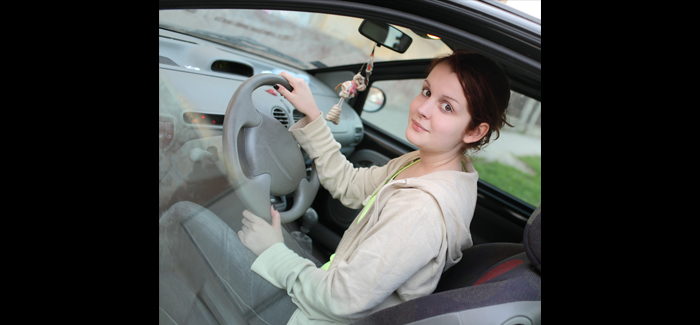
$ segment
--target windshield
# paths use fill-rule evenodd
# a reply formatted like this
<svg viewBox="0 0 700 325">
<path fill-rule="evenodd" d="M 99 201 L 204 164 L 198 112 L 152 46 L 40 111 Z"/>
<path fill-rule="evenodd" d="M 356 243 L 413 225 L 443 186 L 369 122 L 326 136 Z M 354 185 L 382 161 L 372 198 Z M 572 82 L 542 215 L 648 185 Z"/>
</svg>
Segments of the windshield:
<svg viewBox="0 0 700 325">
<path fill-rule="evenodd" d="M 363 19 L 333 15 L 299 12 L 267 10 L 191 10 L 160 10 L 159 15 L 159 26 L 165 28 L 195 35 L 258 55 L 286 63 L 305 70 L 317 68 L 366 63 L 375 43 L 359 34 L 358 28 Z M 423 38 L 407 28 L 395 26 L 413 39 L 412 45 L 405 53 L 401 54 L 385 48 L 375 49 L 375 62 L 431 58 L 453 52 L 440 40 Z"/>
</svg>

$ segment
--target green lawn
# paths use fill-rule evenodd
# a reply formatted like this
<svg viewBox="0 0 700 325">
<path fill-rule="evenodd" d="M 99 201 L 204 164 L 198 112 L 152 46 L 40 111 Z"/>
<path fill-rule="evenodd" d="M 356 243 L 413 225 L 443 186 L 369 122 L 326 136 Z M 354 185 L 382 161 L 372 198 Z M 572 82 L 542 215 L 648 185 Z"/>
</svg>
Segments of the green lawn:
<svg viewBox="0 0 700 325">
<path fill-rule="evenodd" d="M 541 156 L 522 156 L 517 158 L 532 168 L 537 173 L 533 175 L 528 174 L 510 166 L 497 162 L 491 162 L 487 163 L 476 159 L 473 163 L 481 179 L 511 194 L 536 207 L 541 204 Z"/>
</svg>

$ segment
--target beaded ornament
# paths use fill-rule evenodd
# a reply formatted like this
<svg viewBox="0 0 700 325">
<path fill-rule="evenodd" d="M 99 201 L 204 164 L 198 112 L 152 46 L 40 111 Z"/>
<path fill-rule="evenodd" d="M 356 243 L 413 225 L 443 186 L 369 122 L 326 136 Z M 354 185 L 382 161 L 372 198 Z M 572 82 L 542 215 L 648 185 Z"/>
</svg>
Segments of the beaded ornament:
<svg viewBox="0 0 700 325">
<path fill-rule="evenodd" d="M 328 114 L 325 117 L 325 119 L 337 125 L 339 123 L 341 112 L 341 105 L 345 99 L 355 97 L 358 91 L 364 91 L 365 89 L 373 69 L 374 53 L 375 48 L 373 47 L 365 72 L 367 77 L 366 78 L 361 75 L 362 67 L 361 67 L 359 72 L 352 78 L 354 80 L 346 81 L 336 86 L 335 91 L 337 91 L 340 86 L 341 90 L 339 93 L 340 99 L 338 103 L 332 107 Z"/>
</svg>

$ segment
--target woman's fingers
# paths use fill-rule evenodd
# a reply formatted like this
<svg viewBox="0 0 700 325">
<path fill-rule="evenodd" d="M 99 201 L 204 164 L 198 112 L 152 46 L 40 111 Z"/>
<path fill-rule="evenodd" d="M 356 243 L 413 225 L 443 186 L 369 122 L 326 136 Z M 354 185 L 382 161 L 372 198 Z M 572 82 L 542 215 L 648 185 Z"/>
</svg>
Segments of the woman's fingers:
<svg viewBox="0 0 700 325">
<path fill-rule="evenodd" d="M 253 229 L 253 223 L 250 221 L 244 218 L 243 220 L 242 218 L 243 228 L 246 229 Z"/>
<path fill-rule="evenodd" d="M 285 78 L 292 86 L 293 88 L 295 83 L 299 80 L 303 81 L 303 79 L 293 77 L 291 74 L 286 71 L 282 71 L 279 75 Z"/>
<path fill-rule="evenodd" d="M 279 212 L 274 209 L 274 206 L 271 206 L 271 226 L 275 229 L 277 230 L 280 229 L 281 225 L 280 215 Z"/>
<path fill-rule="evenodd" d="M 299 83 L 304 83 L 306 82 L 302 79 L 293 77 L 291 74 L 285 71 L 282 71 L 282 72 L 278 74 L 283 77 L 289 82 L 290 86 L 292 89 L 291 91 L 282 85 L 279 84 L 275 85 L 275 89 L 283 96 L 288 99 L 289 95 L 296 95 L 296 93 L 293 93 L 294 88 L 296 88 Z"/>
<path fill-rule="evenodd" d="M 283 238 L 280 226 L 280 220 L 279 213 L 273 209 L 271 209 L 273 225 L 271 225 L 261 218 L 246 209 L 242 213 L 243 217 L 242 221 L 243 225 L 241 231 L 237 232 L 242 244 L 245 246 L 258 256 L 269 247 L 277 243 L 283 242 Z"/>
<path fill-rule="evenodd" d="M 278 74 L 288 80 L 293 89 L 291 93 L 281 85 L 276 85 L 276 90 L 294 106 L 297 110 L 310 117 L 309 122 L 314 120 L 317 117 L 321 115 L 321 112 L 319 111 L 313 96 L 308 85 L 304 79 L 296 78 L 286 71 L 283 71 Z"/>
<path fill-rule="evenodd" d="M 276 84 L 274 87 L 276 91 L 278 91 L 283 97 L 287 98 L 292 93 L 288 91 L 285 87 L 279 84 Z"/>
<path fill-rule="evenodd" d="M 256 223 L 260 221 L 264 221 L 263 219 L 257 216 L 251 212 L 246 209 L 242 212 L 244 219 L 245 220 L 249 221 L 252 223 Z"/>
</svg>

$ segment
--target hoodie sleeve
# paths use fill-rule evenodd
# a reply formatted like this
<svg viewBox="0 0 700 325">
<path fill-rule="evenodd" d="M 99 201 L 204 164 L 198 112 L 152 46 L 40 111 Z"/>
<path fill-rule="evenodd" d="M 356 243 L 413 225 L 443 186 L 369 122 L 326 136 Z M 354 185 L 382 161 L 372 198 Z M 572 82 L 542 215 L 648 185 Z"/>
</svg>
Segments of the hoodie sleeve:
<svg viewBox="0 0 700 325">
<path fill-rule="evenodd" d="M 362 207 L 362 202 L 378 188 L 386 178 L 396 163 L 396 159 L 381 167 L 375 166 L 367 168 L 355 168 L 339 150 L 341 146 L 334 138 L 324 119 L 320 116 L 310 123 L 307 116 L 291 126 L 290 131 L 297 141 L 315 163 L 320 182 L 324 188 L 330 192 L 333 198 L 338 199 L 346 206 L 355 209 Z"/>
<path fill-rule="evenodd" d="M 358 319 L 371 312 L 394 292 L 404 301 L 428 294 L 435 288 L 425 283 L 436 284 L 441 272 L 433 270 L 439 270 L 444 263 L 444 255 L 440 254 L 441 242 L 445 231 L 436 222 L 434 211 L 439 211 L 437 204 L 429 195 L 423 195 L 421 200 L 390 199 L 378 222 L 372 226 L 371 230 L 363 234 L 359 246 L 327 271 L 315 267 L 313 263 L 299 256 L 280 243 L 274 245 L 260 255 L 252 265 L 252 270 L 276 286 L 285 289 L 302 312 L 312 319 L 329 319 L 341 322 L 346 322 Z M 422 288 L 421 292 L 413 291 L 411 287 Z"/>
</svg>

